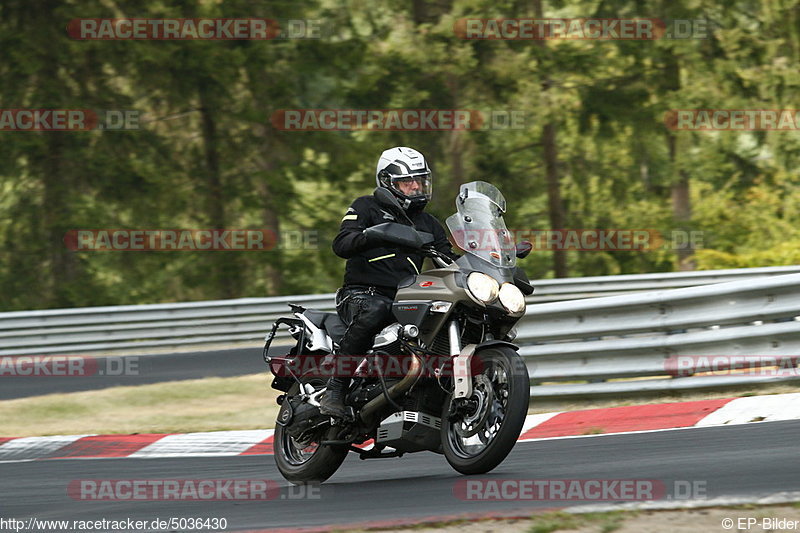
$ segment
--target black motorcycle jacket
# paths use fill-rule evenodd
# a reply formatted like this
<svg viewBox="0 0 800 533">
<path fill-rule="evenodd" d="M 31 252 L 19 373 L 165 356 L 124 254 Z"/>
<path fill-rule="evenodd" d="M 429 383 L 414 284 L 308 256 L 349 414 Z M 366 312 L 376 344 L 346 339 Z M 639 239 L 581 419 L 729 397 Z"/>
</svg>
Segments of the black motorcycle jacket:
<svg viewBox="0 0 800 533">
<path fill-rule="evenodd" d="M 375 197 L 370 195 L 357 198 L 348 209 L 341 222 L 340 231 L 333 241 L 332 247 L 335 254 L 347 260 L 344 281 L 344 286 L 373 286 L 379 289 L 382 294 L 394 298 L 399 281 L 420 273 L 425 255 L 408 249 L 402 249 L 386 243 L 370 244 L 362 231 L 366 228 L 387 222 L 395 222 L 408 225 L 408 220 L 402 216 L 397 216 L 379 204 Z M 433 248 L 453 259 L 459 258 L 452 249 L 442 225 L 436 218 L 420 209 L 406 212 L 416 230 L 431 233 L 434 237 Z"/>
</svg>

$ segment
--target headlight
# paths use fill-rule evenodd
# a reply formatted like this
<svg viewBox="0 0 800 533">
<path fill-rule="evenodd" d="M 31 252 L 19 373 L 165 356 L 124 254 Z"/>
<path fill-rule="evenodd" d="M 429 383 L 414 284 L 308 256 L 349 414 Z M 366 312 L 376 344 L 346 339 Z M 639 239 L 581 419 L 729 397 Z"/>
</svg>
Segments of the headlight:
<svg viewBox="0 0 800 533">
<path fill-rule="evenodd" d="M 520 314 L 526 307 L 524 296 L 520 290 L 513 284 L 507 282 L 502 284 L 499 290 L 499 298 L 500 302 L 507 311 L 512 314 Z"/>
<path fill-rule="evenodd" d="M 470 293 L 478 300 L 484 303 L 490 303 L 497 299 L 499 290 L 499 284 L 495 279 L 488 275 L 480 272 L 472 272 L 467 278 L 467 287 Z"/>
</svg>

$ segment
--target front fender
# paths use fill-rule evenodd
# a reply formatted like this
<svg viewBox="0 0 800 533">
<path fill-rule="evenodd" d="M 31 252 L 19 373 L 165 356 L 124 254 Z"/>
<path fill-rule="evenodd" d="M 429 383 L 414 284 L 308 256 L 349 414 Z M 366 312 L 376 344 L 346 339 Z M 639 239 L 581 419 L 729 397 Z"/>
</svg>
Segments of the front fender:
<svg viewBox="0 0 800 533">
<path fill-rule="evenodd" d="M 475 352 L 479 351 L 482 349 L 493 346 L 506 346 L 513 349 L 513 350 L 518 351 L 519 347 L 513 343 L 506 341 L 497 339 L 493 340 L 485 341 L 475 346 Z"/>
<path fill-rule="evenodd" d="M 453 367 L 454 381 L 453 398 L 469 398 L 472 394 L 472 382 L 471 361 L 474 354 L 484 349 L 495 346 L 505 346 L 517 351 L 519 347 L 511 342 L 494 339 L 477 344 L 470 344 L 462 348 L 461 352 L 453 358 Z"/>
</svg>

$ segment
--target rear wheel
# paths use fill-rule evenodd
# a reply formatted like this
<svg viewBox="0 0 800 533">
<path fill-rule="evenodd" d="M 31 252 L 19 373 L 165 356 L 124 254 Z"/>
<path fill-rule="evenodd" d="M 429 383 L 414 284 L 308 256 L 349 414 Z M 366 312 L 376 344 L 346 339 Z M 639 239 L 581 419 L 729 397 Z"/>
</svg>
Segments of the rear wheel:
<svg viewBox="0 0 800 533">
<path fill-rule="evenodd" d="M 464 474 L 482 474 L 490 471 L 502 462 L 512 449 L 521 431 L 526 416 L 530 393 L 530 382 L 526 366 L 515 350 L 506 346 L 483 349 L 472 357 L 480 359 L 471 367 L 481 369 L 472 379 L 473 394 L 466 401 L 458 400 L 452 420 L 447 420 L 451 413 L 452 394 L 446 403 L 442 418 L 442 441 L 444 454 L 449 464 L 457 471 Z"/>
<path fill-rule="evenodd" d="M 320 445 L 319 441 L 335 439 L 338 429 L 327 424 L 309 435 L 303 435 L 299 440 L 291 436 L 282 425 L 276 425 L 273 442 L 275 461 L 278 469 L 286 480 L 294 484 L 300 484 L 312 482 L 323 482 L 332 476 L 341 465 L 346 457 L 348 450 L 346 446 L 328 445 Z M 315 390 L 320 390 L 326 385 L 322 379 L 303 379 L 303 383 L 309 383 L 314 386 Z M 299 386 L 296 382 L 287 393 L 287 398 L 299 394 Z"/>
</svg>

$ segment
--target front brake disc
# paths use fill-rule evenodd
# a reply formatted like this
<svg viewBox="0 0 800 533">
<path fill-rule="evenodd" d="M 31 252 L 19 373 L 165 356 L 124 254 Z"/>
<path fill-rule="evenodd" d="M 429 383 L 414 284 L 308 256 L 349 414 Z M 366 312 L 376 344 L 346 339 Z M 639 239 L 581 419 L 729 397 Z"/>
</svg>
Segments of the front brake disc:
<svg viewBox="0 0 800 533">
<path fill-rule="evenodd" d="M 459 422 L 455 423 L 455 428 L 456 434 L 463 438 L 468 438 L 473 436 L 479 432 L 484 426 L 491 412 L 491 408 L 494 397 L 493 388 L 490 380 L 484 374 L 480 374 L 474 377 L 473 390 L 473 396 L 469 399 L 474 399 L 478 402 L 478 407 L 473 415 L 465 417 Z"/>
</svg>

